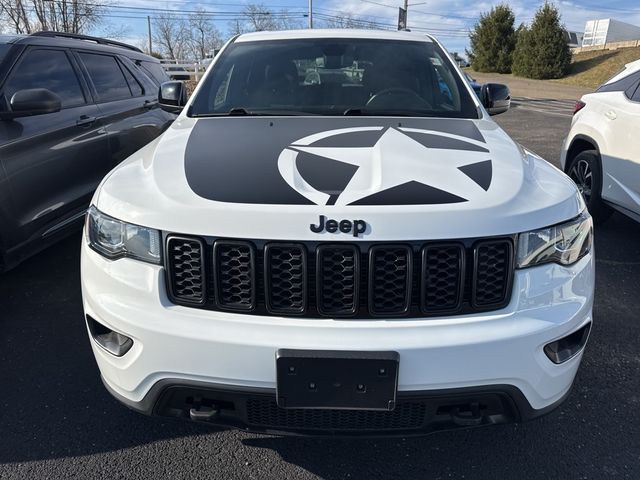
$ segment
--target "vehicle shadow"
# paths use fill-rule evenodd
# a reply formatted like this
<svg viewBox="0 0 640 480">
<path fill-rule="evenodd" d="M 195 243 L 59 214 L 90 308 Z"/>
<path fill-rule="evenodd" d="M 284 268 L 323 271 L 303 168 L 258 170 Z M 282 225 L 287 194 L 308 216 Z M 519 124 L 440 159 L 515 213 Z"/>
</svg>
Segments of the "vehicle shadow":
<svg viewBox="0 0 640 480">
<path fill-rule="evenodd" d="M 522 478 L 528 479 L 577 478 L 573 475 L 562 475 L 562 466 L 568 461 L 576 466 L 588 460 L 586 452 L 581 455 L 575 448 L 575 442 L 568 436 L 555 436 L 556 431 L 570 426 L 561 413 L 555 413 L 533 423 L 487 427 L 477 429 L 440 432 L 423 437 L 406 438 L 352 439 L 315 439 L 288 437 L 256 438 L 243 440 L 244 445 L 276 452 L 284 461 L 298 466 L 321 478 L 329 479 L 390 478 L 404 478 L 437 479 L 444 478 L 499 479 Z M 581 435 L 589 428 L 585 425 L 573 433 Z"/>
<path fill-rule="evenodd" d="M 598 263 L 602 263 L 619 262 L 625 265 L 632 266 L 637 266 L 640 261 L 640 223 L 636 222 L 628 217 L 615 211 L 610 218 L 603 223 L 594 226 L 596 249 L 596 258 Z"/>
</svg>

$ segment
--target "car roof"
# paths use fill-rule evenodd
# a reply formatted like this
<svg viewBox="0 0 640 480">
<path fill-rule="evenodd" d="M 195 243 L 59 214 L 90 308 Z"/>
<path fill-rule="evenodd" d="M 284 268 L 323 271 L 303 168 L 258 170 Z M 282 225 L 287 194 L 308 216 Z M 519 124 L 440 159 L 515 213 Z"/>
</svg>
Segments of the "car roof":
<svg viewBox="0 0 640 480">
<path fill-rule="evenodd" d="M 6 35 L 0 36 L 0 43 L 6 43 L 20 45 L 55 46 L 70 48 L 79 48 L 122 55 L 134 60 L 140 60 L 151 61 L 159 64 L 159 60 L 144 53 L 135 47 L 116 42 L 110 43 L 110 40 L 102 39 L 96 37 L 84 36 L 73 37 L 59 36 L 55 32 L 47 32 L 47 34 L 17 35 L 9 36 Z M 102 41 L 106 43 L 97 43 Z"/>
<path fill-rule="evenodd" d="M 8 43 L 12 43 L 17 39 L 23 37 L 19 35 L 0 35 L 0 44 Z"/>
<path fill-rule="evenodd" d="M 628 73 L 632 73 L 637 71 L 640 70 L 640 59 L 629 63 L 625 65 L 626 70 Z"/>
<path fill-rule="evenodd" d="M 621 80 L 634 73 L 640 70 L 640 60 L 636 60 L 625 65 L 624 69 L 619 72 L 604 83 L 603 86 L 614 83 Z"/>
<path fill-rule="evenodd" d="M 236 38 L 236 42 L 300 39 L 344 38 L 351 39 L 376 39 L 391 40 L 418 41 L 430 43 L 434 40 L 430 35 L 425 34 L 421 34 L 405 31 L 397 31 L 366 29 L 305 29 L 303 30 L 264 31 L 242 34 Z"/>
</svg>

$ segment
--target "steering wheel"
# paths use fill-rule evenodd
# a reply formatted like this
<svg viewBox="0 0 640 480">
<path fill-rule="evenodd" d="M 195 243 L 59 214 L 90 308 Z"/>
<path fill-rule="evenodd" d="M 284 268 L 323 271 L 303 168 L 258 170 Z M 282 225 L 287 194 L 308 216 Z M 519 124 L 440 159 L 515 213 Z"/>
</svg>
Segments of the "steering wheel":
<svg viewBox="0 0 640 480">
<path fill-rule="evenodd" d="M 372 95 L 365 105 L 368 107 L 377 106 L 379 105 L 385 107 L 398 107 L 398 101 L 393 101 L 395 97 L 404 97 L 408 100 L 410 100 L 409 108 L 422 108 L 426 110 L 432 110 L 432 105 L 414 91 L 408 88 L 400 87 L 391 87 L 379 91 Z"/>
</svg>

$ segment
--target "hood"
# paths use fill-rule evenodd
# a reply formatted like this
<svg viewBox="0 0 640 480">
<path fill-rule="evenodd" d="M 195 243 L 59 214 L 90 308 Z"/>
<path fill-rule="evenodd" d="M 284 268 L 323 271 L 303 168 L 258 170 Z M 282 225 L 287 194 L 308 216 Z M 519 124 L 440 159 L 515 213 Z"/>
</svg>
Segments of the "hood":
<svg viewBox="0 0 640 480">
<path fill-rule="evenodd" d="M 415 240 L 474 237 L 511 234 L 555 224 L 576 216 L 584 208 L 574 185 L 563 173 L 517 145 L 491 120 L 369 117 L 225 117 L 198 119 L 180 117 L 165 134 L 118 166 L 103 182 L 94 202 L 101 211 L 126 221 L 177 233 L 246 238 L 312 240 L 353 240 L 351 236 L 335 232 L 314 233 L 309 226 L 322 224 L 322 219 L 366 223 L 366 230 L 360 238 L 370 240 Z"/>
</svg>

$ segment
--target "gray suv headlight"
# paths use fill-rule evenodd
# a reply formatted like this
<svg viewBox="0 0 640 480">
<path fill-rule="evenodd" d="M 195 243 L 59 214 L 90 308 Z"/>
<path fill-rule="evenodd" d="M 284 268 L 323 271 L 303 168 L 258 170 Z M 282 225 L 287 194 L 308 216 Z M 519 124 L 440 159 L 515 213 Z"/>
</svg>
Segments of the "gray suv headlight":
<svg viewBox="0 0 640 480">
<path fill-rule="evenodd" d="M 593 228 L 591 216 L 585 209 L 580 215 L 569 222 L 534 231 L 522 233 L 518 235 L 517 268 L 523 268 L 552 262 L 564 265 L 574 264 L 591 250 L 593 243 Z"/>
<path fill-rule="evenodd" d="M 90 246 L 99 253 L 110 259 L 115 259 L 123 257 L 128 257 L 156 264 L 160 264 L 160 232 L 157 230 L 123 222 L 100 212 L 95 206 L 91 206 L 87 213 L 86 231 Z"/>
</svg>

